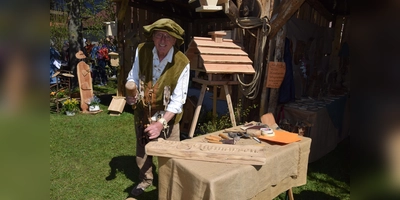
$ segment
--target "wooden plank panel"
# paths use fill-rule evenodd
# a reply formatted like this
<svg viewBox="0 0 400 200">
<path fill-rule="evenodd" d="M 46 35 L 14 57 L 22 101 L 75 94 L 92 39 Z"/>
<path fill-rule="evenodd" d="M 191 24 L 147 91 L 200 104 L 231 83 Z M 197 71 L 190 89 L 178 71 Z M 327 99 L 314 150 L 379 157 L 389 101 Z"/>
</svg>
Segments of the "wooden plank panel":
<svg viewBox="0 0 400 200">
<path fill-rule="evenodd" d="M 198 47 L 199 52 L 204 55 L 204 54 L 219 55 L 234 55 L 243 56 L 247 56 L 247 53 L 244 51 L 240 49 L 231 49 L 221 48 L 203 47 Z"/>
<path fill-rule="evenodd" d="M 217 43 L 213 41 L 212 41 L 211 37 L 209 40 L 199 39 L 195 37 L 194 38 L 195 43 L 196 41 L 197 46 L 213 47 L 226 48 L 240 49 L 242 48 L 238 45 L 234 43 L 230 42 L 226 42 L 225 38 L 223 43 Z"/>
<path fill-rule="evenodd" d="M 223 73 L 228 74 L 237 73 L 250 74 L 254 74 L 255 72 L 255 71 L 252 65 L 244 64 L 246 65 L 240 64 L 216 64 L 212 63 L 214 64 L 204 64 L 204 66 L 206 70 L 207 73 Z"/>
<path fill-rule="evenodd" d="M 204 63 L 230 63 L 235 64 L 233 63 L 240 64 L 252 64 L 252 61 L 246 56 L 238 56 L 220 55 L 201 55 L 202 60 L 203 58 Z"/>
<path fill-rule="evenodd" d="M 237 81 L 217 81 L 207 80 L 196 78 L 192 78 L 192 81 L 208 86 L 219 85 L 237 85 L 240 83 Z"/>
</svg>

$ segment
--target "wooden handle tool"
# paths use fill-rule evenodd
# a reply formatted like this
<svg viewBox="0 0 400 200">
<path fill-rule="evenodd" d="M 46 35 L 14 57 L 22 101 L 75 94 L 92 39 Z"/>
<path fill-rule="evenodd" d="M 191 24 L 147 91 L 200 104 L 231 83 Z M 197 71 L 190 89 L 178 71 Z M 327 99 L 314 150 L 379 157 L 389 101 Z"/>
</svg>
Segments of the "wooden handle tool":
<svg viewBox="0 0 400 200">
<path fill-rule="evenodd" d="M 128 81 L 127 83 L 126 81 L 125 87 L 127 90 L 127 96 L 130 96 L 135 97 L 137 92 L 137 87 L 134 81 Z"/>
<path fill-rule="evenodd" d="M 222 133 L 220 133 L 219 136 L 224 139 L 230 139 L 230 137 Z"/>
</svg>

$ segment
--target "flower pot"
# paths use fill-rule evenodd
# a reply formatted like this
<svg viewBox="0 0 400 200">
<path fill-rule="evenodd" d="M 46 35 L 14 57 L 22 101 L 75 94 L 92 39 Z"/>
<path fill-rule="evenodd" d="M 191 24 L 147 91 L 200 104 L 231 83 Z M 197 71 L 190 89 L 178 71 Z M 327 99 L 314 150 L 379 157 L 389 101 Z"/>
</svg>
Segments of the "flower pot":
<svg viewBox="0 0 400 200">
<path fill-rule="evenodd" d="M 75 114 L 75 112 L 73 111 L 65 111 L 66 115 L 69 116 L 74 116 Z"/>
<path fill-rule="evenodd" d="M 89 111 L 96 111 L 100 110 L 100 109 L 99 105 L 91 105 L 93 106 L 89 106 Z"/>
</svg>

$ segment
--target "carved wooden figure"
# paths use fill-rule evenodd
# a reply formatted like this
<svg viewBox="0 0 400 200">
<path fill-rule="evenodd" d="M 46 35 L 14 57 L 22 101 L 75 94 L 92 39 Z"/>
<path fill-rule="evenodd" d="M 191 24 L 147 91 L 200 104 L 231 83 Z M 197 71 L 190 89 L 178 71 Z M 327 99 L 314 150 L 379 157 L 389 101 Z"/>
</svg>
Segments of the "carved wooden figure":
<svg viewBox="0 0 400 200">
<path fill-rule="evenodd" d="M 81 109 L 83 113 L 89 112 L 88 108 L 89 108 L 88 102 L 93 96 L 92 77 L 91 78 L 90 66 L 82 60 L 86 58 L 86 57 L 82 51 L 79 51 L 79 52 L 75 54 L 76 58 L 80 60 L 81 60 L 77 65 L 77 73 L 79 85 L 81 101 L 80 103 Z"/>
</svg>

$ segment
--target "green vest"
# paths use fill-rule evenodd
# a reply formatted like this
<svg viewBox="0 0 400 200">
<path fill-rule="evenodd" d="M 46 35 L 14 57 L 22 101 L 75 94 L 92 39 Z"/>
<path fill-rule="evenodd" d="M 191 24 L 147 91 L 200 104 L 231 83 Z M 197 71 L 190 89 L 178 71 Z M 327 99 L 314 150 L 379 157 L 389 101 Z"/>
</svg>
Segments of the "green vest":
<svg viewBox="0 0 400 200">
<path fill-rule="evenodd" d="M 181 74 L 185 67 L 189 62 L 188 58 L 180 51 L 174 46 L 174 52 L 172 62 L 167 64 L 164 70 L 157 81 L 153 87 L 153 54 L 154 42 L 146 42 L 138 45 L 139 66 L 139 81 L 143 81 L 144 85 L 144 95 L 138 103 L 135 113 L 136 123 L 139 124 L 145 124 L 149 123 L 148 119 L 152 116 L 158 111 L 165 111 L 165 106 L 163 105 L 164 87 L 169 86 L 172 95 L 172 93 L 176 87 L 177 82 Z M 175 124 L 179 123 L 181 119 L 183 114 L 183 109 L 182 112 L 176 115 L 168 124 Z M 151 113 L 149 113 L 149 104 L 151 104 Z"/>
</svg>

